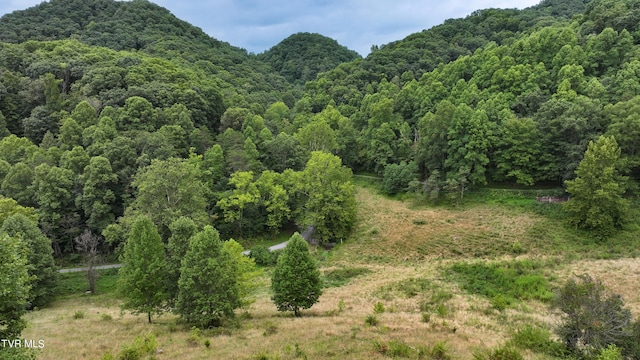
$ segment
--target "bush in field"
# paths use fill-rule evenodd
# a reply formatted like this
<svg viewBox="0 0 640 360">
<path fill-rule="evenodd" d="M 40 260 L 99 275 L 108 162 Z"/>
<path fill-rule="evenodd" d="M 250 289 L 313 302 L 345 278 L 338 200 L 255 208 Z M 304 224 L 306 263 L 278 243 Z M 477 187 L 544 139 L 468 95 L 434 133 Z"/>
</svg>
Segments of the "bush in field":
<svg viewBox="0 0 640 360">
<path fill-rule="evenodd" d="M 557 332 L 570 351 L 586 356 L 594 356 L 611 344 L 619 345 L 625 343 L 632 336 L 631 319 L 631 312 L 625 308 L 622 297 L 617 294 L 610 293 L 599 280 L 594 279 L 588 275 L 580 275 L 577 281 L 571 278 L 558 292 L 554 301 L 554 307 L 560 310 L 563 316 L 563 322 Z"/>
<path fill-rule="evenodd" d="M 257 246 L 251 250 L 250 255 L 255 261 L 256 264 L 262 266 L 274 266 L 277 262 L 277 258 L 279 254 L 278 252 L 272 252 L 265 246 Z"/>
</svg>

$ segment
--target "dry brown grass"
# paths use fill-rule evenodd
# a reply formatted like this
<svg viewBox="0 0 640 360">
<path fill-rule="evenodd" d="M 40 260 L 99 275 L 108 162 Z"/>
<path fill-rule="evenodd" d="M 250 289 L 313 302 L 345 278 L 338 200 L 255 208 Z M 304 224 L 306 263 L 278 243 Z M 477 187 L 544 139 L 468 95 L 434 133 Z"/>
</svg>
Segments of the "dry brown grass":
<svg viewBox="0 0 640 360">
<path fill-rule="evenodd" d="M 205 332 L 196 346 L 189 344 L 189 329 L 177 324 L 174 315 L 163 315 L 150 325 L 146 323 L 146 317 L 121 314 L 117 305 L 107 299 L 86 296 L 60 301 L 50 308 L 28 314 L 29 327 L 22 333 L 25 339 L 41 339 L 46 341 L 40 359 L 97 359 L 108 350 L 114 354 L 140 334 L 154 334 L 163 353 L 157 355 L 157 359 L 251 359 L 262 353 L 274 359 L 295 359 L 297 350 L 309 359 L 382 359 L 387 357 L 375 350 L 374 342 L 400 341 L 415 348 L 428 348 L 443 340 L 454 359 L 470 359 L 475 350 L 489 348 L 503 344 L 514 330 L 526 324 L 539 324 L 551 328 L 558 321 L 543 303 L 532 302 L 518 305 L 501 312 L 494 310 L 487 299 L 467 294 L 442 276 L 442 267 L 469 258 L 513 258 L 512 245 L 517 241 L 527 248 L 527 253 L 519 257 L 539 256 L 545 252 L 526 234 L 540 219 L 524 212 L 495 206 L 478 206 L 465 210 L 429 209 L 412 209 L 409 203 L 386 199 L 366 189 L 359 189 L 358 196 L 360 221 L 353 237 L 343 246 L 338 247 L 324 263 L 323 271 L 344 267 L 366 267 L 372 271 L 354 278 L 344 286 L 325 289 L 320 301 L 299 318 L 277 312 L 269 297 L 269 282 L 266 278 L 254 304 L 248 310 L 249 318 L 238 317 L 236 324 L 227 326 L 228 335 L 216 335 Z M 586 272 L 603 279 L 612 290 L 622 294 L 636 317 L 640 312 L 640 298 L 636 286 L 640 277 L 640 261 L 632 259 L 565 262 L 557 264 L 554 271 L 561 282 L 569 275 Z M 419 302 L 428 300 L 434 291 L 445 291 L 453 296 L 442 304 L 447 312 L 441 316 L 432 309 L 429 323 L 423 321 Z M 432 286 L 426 293 L 408 296 L 393 290 L 402 280 L 411 279 L 427 279 Z M 380 322 L 378 326 L 366 326 L 364 318 L 373 313 L 375 302 L 383 302 L 386 312 L 377 315 Z M 84 319 L 73 319 L 76 310 L 85 310 Z M 547 357 L 524 352 L 527 359 L 543 359 Z M 211 339 L 211 348 L 207 349 L 203 344 L 205 339 Z M 103 313 L 114 318 L 109 321 L 102 318 Z M 339 311 L 341 300 L 346 308 Z"/>
<path fill-rule="evenodd" d="M 354 261 L 353 256 L 359 256 L 359 260 L 387 262 L 401 260 L 425 260 L 458 257 L 491 257 L 511 253 L 514 245 L 517 242 L 535 252 L 536 244 L 526 235 L 538 218 L 522 211 L 494 206 L 475 206 L 469 209 L 461 210 L 439 208 L 415 209 L 410 202 L 403 202 L 385 198 L 366 188 L 359 188 L 357 195 L 360 222 L 355 231 L 355 241 L 339 255 L 347 255 L 347 261 Z"/>
</svg>

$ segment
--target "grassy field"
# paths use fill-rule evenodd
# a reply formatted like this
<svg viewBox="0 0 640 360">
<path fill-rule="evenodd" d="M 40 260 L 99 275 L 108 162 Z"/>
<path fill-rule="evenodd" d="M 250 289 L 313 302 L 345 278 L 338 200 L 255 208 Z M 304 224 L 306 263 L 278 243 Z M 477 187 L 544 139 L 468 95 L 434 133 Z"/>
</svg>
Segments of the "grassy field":
<svg viewBox="0 0 640 360">
<path fill-rule="evenodd" d="M 586 234 L 563 225 L 556 208 L 536 205 L 530 195 L 511 191 L 489 190 L 469 196 L 467 203 L 460 208 L 416 206 L 411 199 L 398 200 L 379 195 L 373 187 L 360 184 L 358 192 L 359 221 L 352 237 L 329 253 L 319 249 L 313 249 L 319 261 L 326 287 L 320 301 L 299 318 L 276 311 L 268 291 L 270 269 L 266 269 L 254 303 L 222 328 L 198 332 L 180 323 L 173 315 L 164 314 L 149 326 L 144 315 L 138 316 L 120 312 L 115 292 L 115 272 L 105 272 L 99 281 L 97 296 L 86 295 L 81 274 L 65 275 L 62 296 L 51 307 L 27 314 L 28 327 L 22 335 L 27 339 L 41 339 L 46 342 L 39 359 L 98 359 L 106 352 L 116 354 L 140 335 L 154 334 L 160 350 L 156 359 L 374 359 L 397 358 L 468 359 L 479 353 L 509 344 L 521 344 L 524 337 L 542 334 L 547 337 L 560 319 L 549 310 L 548 301 L 554 289 L 569 276 L 586 272 L 600 278 L 614 291 L 621 294 L 634 316 L 640 316 L 640 295 L 636 288 L 640 279 L 639 230 L 632 228 L 618 235 L 606 244 L 590 240 Z M 525 359 L 552 359 L 552 355 L 519 348 Z"/>
</svg>

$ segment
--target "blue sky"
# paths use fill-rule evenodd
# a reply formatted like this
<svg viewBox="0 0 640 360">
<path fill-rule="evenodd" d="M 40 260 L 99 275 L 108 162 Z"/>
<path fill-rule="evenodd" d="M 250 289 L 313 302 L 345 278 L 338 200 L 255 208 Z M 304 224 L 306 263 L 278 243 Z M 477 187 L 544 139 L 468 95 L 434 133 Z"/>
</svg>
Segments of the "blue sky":
<svg viewBox="0 0 640 360">
<path fill-rule="evenodd" d="M 368 54 L 371 45 L 380 45 L 404 38 L 408 35 L 439 24 L 449 18 L 465 17 L 476 10 L 490 8 L 524 8 L 537 4 L 541 0 L 297 0 L 151 0 L 168 9 L 179 18 L 199 27 L 212 37 L 246 49 L 251 52 L 258 53 L 265 51 L 293 33 L 302 32 L 315 32 L 335 39 L 341 44 L 364 55 Z M 0 14 L 28 8 L 42 2 L 41 0 L 0 0 Z"/>
</svg>

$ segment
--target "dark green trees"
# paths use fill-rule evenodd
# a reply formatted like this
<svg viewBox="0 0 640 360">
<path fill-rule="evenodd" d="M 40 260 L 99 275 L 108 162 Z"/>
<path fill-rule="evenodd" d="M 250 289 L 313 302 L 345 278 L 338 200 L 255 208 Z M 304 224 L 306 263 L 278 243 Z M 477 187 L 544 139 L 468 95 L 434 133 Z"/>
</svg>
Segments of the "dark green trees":
<svg viewBox="0 0 640 360">
<path fill-rule="evenodd" d="M 159 314 L 163 312 L 165 303 L 167 299 L 166 289 L 167 265 L 164 246 L 156 227 L 150 219 L 144 216 L 139 216 L 135 221 L 124 249 L 124 265 L 120 270 L 119 289 L 125 300 L 123 308 L 128 309 L 135 313 L 146 313 L 151 324 L 151 314 Z"/>
<path fill-rule="evenodd" d="M 307 242 L 296 232 L 290 239 L 284 251 L 280 256 L 273 274 L 271 287 L 273 292 L 272 299 L 279 311 L 293 311 L 296 316 L 300 316 L 300 309 L 308 309 L 316 303 L 322 293 L 320 275 L 315 262 L 309 253 Z"/>
<path fill-rule="evenodd" d="M 5 339 L 17 339 L 25 326 L 24 322 L 21 318 L 25 310 L 25 304 L 29 295 L 29 277 L 27 271 L 27 250 L 25 245 L 18 239 L 0 232 L 0 272 L 2 275 L 0 278 L 0 338 Z"/>
<path fill-rule="evenodd" d="M 28 294 L 28 308 L 41 307 L 51 301 L 55 293 L 58 279 L 56 268 L 54 261 L 52 248 L 50 239 L 45 236 L 37 226 L 37 222 L 23 214 L 17 213 L 10 216 L 5 220 L 0 229 L 0 233 L 21 240 L 27 252 L 28 269 L 30 290 Z"/>
<path fill-rule="evenodd" d="M 620 160 L 620 150 L 614 138 L 601 136 L 596 142 L 590 142 L 586 152 L 576 171 L 576 179 L 565 182 L 568 190 L 572 197 L 564 206 L 570 217 L 570 222 L 578 226 L 596 231 L 598 236 L 603 237 L 610 235 L 613 230 L 620 227 L 627 220 L 630 202 L 622 196 L 626 193 L 627 178 L 621 175 L 622 164 Z"/>
<path fill-rule="evenodd" d="M 175 310 L 186 322 L 202 327 L 218 326 L 225 317 L 230 317 L 234 315 L 233 311 L 241 305 L 239 293 L 238 280 L 239 272 L 237 263 L 231 254 L 224 249 L 217 230 L 207 225 L 203 231 L 199 232 L 191 239 L 189 248 L 182 262 L 181 274 L 178 283 L 179 292 Z"/>
</svg>

